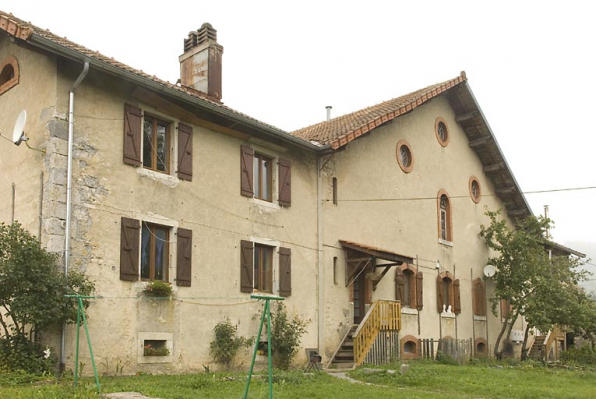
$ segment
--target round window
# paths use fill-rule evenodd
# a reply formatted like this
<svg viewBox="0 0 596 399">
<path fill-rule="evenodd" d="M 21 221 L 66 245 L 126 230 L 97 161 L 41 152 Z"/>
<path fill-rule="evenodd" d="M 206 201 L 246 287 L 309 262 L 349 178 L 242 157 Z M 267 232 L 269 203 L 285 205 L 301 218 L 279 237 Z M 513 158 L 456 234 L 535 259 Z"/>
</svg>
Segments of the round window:
<svg viewBox="0 0 596 399">
<path fill-rule="evenodd" d="M 472 199 L 474 203 L 479 203 L 481 198 L 481 189 L 480 184 L 477 178 L 473 176 L 469 178 L 469 188 L 471 199 Z"/>
<path fill-rule="evenodd" d="M 435 132 L 437 139 L 439 142 L 441 146 L 445 147 L 448 145 L 449 141 L 449 134 L 446 122 L 441 118 L 439 116 L 436 120 L 435 125 Z"/>
<path fill-rule="evenodd" d="M 409 173 L 412 171 L 414 162 L 412 151 L 408 143 L 404 140 L 400 140 L 397 144 L 396 149 L 396 156 L 400 167 L 405 173 Z"/>
</svg>

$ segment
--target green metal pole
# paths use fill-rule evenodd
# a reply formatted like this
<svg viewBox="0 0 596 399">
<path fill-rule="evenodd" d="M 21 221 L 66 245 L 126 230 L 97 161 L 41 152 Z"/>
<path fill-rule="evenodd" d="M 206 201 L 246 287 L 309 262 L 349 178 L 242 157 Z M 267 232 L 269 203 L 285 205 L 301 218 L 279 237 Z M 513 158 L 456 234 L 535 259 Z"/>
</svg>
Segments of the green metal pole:
<svg viewBox="0 0 596 399">
<path fill-rule="evenodd" d="M 268 363 L 269 385 L 269 399 L 273 399 L 272 378 L 272 358 L 271 335 L 271 322 L 270 303 L 270 299 L 266 299 L 266 304 L 265 304 L 267 315 L 267 323 L 268 329 L 267 327 L 268 339 Z"/>
<path fill-rule="evenodd" d="M 80 304 L 78 304 L 77 309 L 77 323 L 76 342 L 75 369 L 74 373 L 75 375 L 74 386 L 77 387 L 78 381 L 78 376 L 79 354 L 79 341 L 80 321 L 80 317 L 81 309 Z"/>
<path fill-rule="evenodd" d="M 82 316 L 86 334 L 87 339 L 91 358 L 96 384 L 98 391 L 99 394 L 100 392 L 100 385 L 96 366 L 92 349 L 92 347 L 89 333 L 85 314 L 83 307 L 82 299 L 79 295 L 78 299 L 79 301 L 79 308 L 80 308 L 82 312 Z"/>
<path fill-rule="evenodd" d="M 264 322 L 264 320 L 266 313 L 264 308 L 262 315 L 258 332 L 253 353 L 251 364 L 248 377 L 247 382 L 245 389 L 243 399 L 247 399 L 248 392 L 250 384 L 257 353 L 259 343 L 259 339 L 261 335 L 262 329 Z M 267 303 L 266 301 L 265 307 L 267 307 Z"/>
</svg>

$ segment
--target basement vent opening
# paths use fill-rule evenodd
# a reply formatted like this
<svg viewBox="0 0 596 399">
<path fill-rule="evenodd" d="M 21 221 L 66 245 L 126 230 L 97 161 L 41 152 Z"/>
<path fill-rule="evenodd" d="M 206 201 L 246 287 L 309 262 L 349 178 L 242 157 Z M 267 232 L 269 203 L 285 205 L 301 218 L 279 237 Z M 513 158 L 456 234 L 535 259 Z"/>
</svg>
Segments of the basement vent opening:
<svg viewBox="0 0 596 399">
<path fill-rule="evenodd" d="M 144 340 L 143 349 L 144 347 L 144 356 L 167 356 L 170 354 L 168 349 L 166 345 L 167 341 L 165 340 Z"/>
</svg>

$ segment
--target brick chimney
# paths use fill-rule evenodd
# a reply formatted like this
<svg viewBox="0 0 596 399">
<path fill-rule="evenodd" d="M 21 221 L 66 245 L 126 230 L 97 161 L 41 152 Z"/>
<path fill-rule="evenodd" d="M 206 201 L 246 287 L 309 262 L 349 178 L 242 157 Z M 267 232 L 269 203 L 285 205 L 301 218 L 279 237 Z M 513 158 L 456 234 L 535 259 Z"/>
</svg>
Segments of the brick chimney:
<svg viewBox="0 0 596 399">
<path fill-rule="evenodd" d="M 222 61 L 223 47 L 217 43 L 217 32 L 209 23 L 205 23 L 196 31 L 189 32 L 188 38 L 184 40 L 184 54 L 179 57 L 181 78 L 181 84 L 195 89 L 206 94 L 211 98 L 219 102 L 222 97 Z"/>
</svg>

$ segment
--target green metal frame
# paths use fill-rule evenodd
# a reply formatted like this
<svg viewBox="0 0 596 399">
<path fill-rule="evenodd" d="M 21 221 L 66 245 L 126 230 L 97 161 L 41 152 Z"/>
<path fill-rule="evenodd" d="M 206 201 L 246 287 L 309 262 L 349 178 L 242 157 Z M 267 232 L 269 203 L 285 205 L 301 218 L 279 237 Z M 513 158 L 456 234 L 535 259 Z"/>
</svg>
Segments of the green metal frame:
<svg viewBox="0 0 596 399">
<path fill-rule="evenodd" d="M 266 316 L 267 320 L 268 358 L 268 370 L 269 392 L 269 398 L 273 399 L 272 378 L 272 369 L 271 324 L 270 300 L 283 301 L 283 297 L 268 295 L 261 295 L 253 294 L 250 296 L 252 299 L 265 300 L 265 303 L 256 340 L 247 382 L 244 393 L 243 398 L 247 399 L 249 389 L 259 343 L 259 339 L 261 335 L 264 322 Z"/>
<path fill-rule="evenodd" d="M 82 298 L 90 299 L 97 298 L 93 296 L 69 295 L 65 295 L 66 298 L 77 298 L 78 302 L 77 317 L 76 349 L 75 361 L 74 382 L 75 388 L 78 384 L 78 377 L 79 355 L 79 342 L 81 319 L 81 315 L 83 322 L 84 326 L 88 345 L 92 364 L 94 372 L 94 375 L 98 393 L 100 393 L 100 385 L 96 366 L 93 353 L 92 346 L 89 333 Z"/>
</svg>

